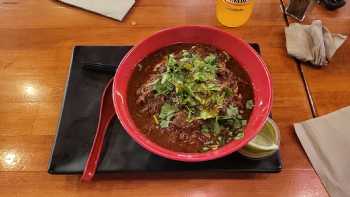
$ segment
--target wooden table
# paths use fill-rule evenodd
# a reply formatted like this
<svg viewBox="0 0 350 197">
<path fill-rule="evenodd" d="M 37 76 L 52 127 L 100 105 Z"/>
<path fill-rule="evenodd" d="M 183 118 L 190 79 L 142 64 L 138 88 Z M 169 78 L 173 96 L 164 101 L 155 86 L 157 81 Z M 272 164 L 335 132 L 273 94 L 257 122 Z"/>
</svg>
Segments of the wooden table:
<svg viewBox="0 0 350 197">
<path fill-rule="evenodd" d="M 350 41 L 348 38 L 340 49 L 336 53 L 330 62 L 329 65 L 321 69 L 310 66 L 309 64 L 297 62 L 297 63 L 301 70 L 303 76 L 306 80 L 306 85 L 309 89 L 310 103 L 314 105 L 312 107 L 313 115 L 316 116 L 323 115 L 349 105 L 350 101 L 350 56 L 348 55 L 350 48 Z M 321 20 L 326 27 L 332 32 L 337 33 L 341 33 L 346 35 L 350 35 L 350 5 L 348 2 L 345 6 L 335 11 L 329 11 L 321 5 L 314 6 L 311 12 L 307 16 L 303 22 L 305 24 L 309 24 L 314 20 Z M 292 23 L 297 21 L 288 17 L 287 23 Z M 284 0 L 285 4 L 287 4 L 289 0 Z"/>
<path fill-rule="evenodd" d="M 350 48 L 350 39 L 349 38 L 337 52 L 330 62 L 328 66 L 322 69 L 316 69 L 304 64 L 302 66 L 304 69 L 304 74 L 308 82 L 313 99 L 315 103 L 316 112 L 321 115 L 334 111 L 342 107 L 350 105 L 350 58 L 349 54 Z M 321 19 L 331 32 L 341 33 L 349 35 L 350 33 L 350 4 L 348 1 L 345 6 L 334 12 L 328 11 L 321 6 L 316 6 L 311 13 L 306 19 L 305 23 L 311 23 L 312 20 Z"/>
<path fill-rule="evenodd" d="M 239 28 L 223 28 L 215 19 L 215 1 L 189 0 L 138 0 L 136 5 L 122 23 L 52 1 L 38 0 L 0 0 L 0 159 L 0 196 L 93 196 L 97 195 L 132 196 L 294 196 L 328 196 L 304 153 L 293 130 L 292 123 L 312 118 L 307 94 L 296 63 L 287 56 L 285 48 L 284 29 L 286 25 L 280 6 L 280 2 L 276 0 L 257 0 L 255 11 L 247 24 Z M 263 58 L 269 66 L 273 81 L 274 93 L 273 115 L 281 130 L 282 137 L 281 152 L 284 165 L 282 172 L 274 174 L 216 173 L 185 173 L 181 174 L 167 173 L 129 173 L 98 176 L 92 184 L 81 184 L 77 175 L 54 176 L 47 174 L 47 166 L 52 144 L 54 139 L 72 48 L 76 45 L 107 45 L 134 44 L 152 33 L 164 28 L 184 24 L 202 24 L 216 26 L 241 37 L 249 42 L 256 42 L 260 44 Z M 349 87 L 350 57 L 345 55 L 350 51 L 348 41 L 327 68 L 318 70 L 303 66 L 318 111 L 322 114 L 349 104 Z M 340 20 L 335 22 L 344 26 L 339 27 L 334 23 L 335 19 L 327 18 L 334 13 L 325 12 L 317 7 L 312 17 L 318 18 L 323 17 L 332 30 L 350 34 L 349 23 L 349 12 L 343 10 L 338 13 Z M 334 100 L 329 91 L 335 95 Z M 324 78 L 332 82 L 327 83 Z"/>
</svg>

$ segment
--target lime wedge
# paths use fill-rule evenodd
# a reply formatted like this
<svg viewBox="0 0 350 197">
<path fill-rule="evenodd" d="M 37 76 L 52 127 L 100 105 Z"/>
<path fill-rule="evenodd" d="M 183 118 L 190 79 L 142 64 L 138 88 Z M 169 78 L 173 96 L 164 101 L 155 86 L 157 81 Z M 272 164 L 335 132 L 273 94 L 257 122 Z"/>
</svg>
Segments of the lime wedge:
<svg viewBox="0 0 350 197">
<path fill-rule="evenodd" d="M 279 149 L 280 139 L 279 129 L 272 119 L 269 118 L 265 124 L 262 130 L 244 147 L 239 151 L 242 154 L 248 157 L 256 159 L 258 158 L 262 158 L 273 154 L 273 153 Z"/>
<path fill-rule="evenodd" d="M 250 148 L 255 149 L 261 151 L 271 151 L 276 150 L 279 148 L 278 145 L 275 144 L 275 138 L 274 140 L 273 129 L 271 132 L 272 127 L 267 123 L 264 127 L 262 131 L 252 140 L 248 143 L 248 146 L 250 146 Z"/>
<path fill-rule="evenodd" d="M 250 143 L 248 145 L 252 148 L 263 151 L 270 151 L 277 150 L 279 148 L 278 145 L 274 144 L 267 145 L 263 145 L 252 142 L 248 142 Z"/>
</svg>

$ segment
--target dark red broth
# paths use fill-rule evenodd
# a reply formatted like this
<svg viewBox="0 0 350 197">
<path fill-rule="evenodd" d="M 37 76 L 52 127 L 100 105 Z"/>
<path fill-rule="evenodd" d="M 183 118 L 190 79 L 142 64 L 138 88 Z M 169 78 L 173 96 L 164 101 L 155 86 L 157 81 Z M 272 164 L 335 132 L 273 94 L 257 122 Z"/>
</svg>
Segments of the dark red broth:
<svg viewBox="0 0 350 197">
<path fill-rule="evenodd" d="M 236 61 L 225 52 L 217 49 L 212 46 L 200 44 L 176 44 L 159 50 L 142 60 L 133 74 L 128 86 L 128 106 L 132 117 L 137 127 L 152 141 L 163 147 L 174 151 L 187 153 L 204 152 L 217 149 L 244 134 L 243 129 L 249 119 L 252 109 L 246 106 L 249 100 L 253 100 L 253 89 L 248 75 Z M 204 58 L 211 54 L 216 55 L 215 63 L 218 67 L 216 73 L 217 78 L 216 81 L 221 86 L 232 89 L 226 96 L 221 106 L 216 109 L 216 118 L 208 119 L 196 119 L 189 121 L 189 113 L 185 107 L 173 103 L 177 94 L 174 90 L 166 95 L 159 95 L 150 84 L 158 78 L 159 79 L 161 74 L 166 72 L 166 62 L 170 54 L 174 54 L 175 59 L 179 57 L 183 50 L 185 50 Z M 165 103 L 170 101 L 176 106 L 176 110 L 166 128 L 161 128 L 159 119 L 162 107 Z M 236 108 L 239 112 L 232 120 L 226 117 L 232 113 Z M 219 125 L 219 133 L 212 131 L 215 125 Z M 220 90 L 214 94 L 221 95 Z M 237 123 L 242 125 L 236 128 Z M 195 105 L 191 107 L 197 109 Z M 227 108 L 231 107 L 231 111 Z M 208 124 L 209 126 L 203 125 Z"/>
</svg>

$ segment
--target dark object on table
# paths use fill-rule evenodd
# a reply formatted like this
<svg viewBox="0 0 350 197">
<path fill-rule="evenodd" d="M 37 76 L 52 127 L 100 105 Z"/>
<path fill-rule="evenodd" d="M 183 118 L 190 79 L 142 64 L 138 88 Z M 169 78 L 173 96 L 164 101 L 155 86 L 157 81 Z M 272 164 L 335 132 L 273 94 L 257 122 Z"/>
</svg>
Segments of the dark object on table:
<svg viewBox="0 0 350 197">
<path fill-rule="evenodd" d="M 334 10 L 344 6 L 346 4 L 345 0 L 321 0 L 322 2 L 328 10 Z"/>
<path fill-rule="evenodd" d="M 83 69 L 88 70 L 99 72 L 101 72 L 109 74 L 114 74 L 116 71 L 117 66 L 115 65 L 110 64 L 96 63 L 86 63 L 84 64 L 83 65 Z"/>
<path fill-rule="evenodd" d="M 100 96 L 109 80 L 113 77 L 113 73 L 105 72 L 94 72 L 89 70 L 83 69 L 84 64 L 98 62 L 111 65 L 118 65 L 121 60 L 131 47 L 129 46 L 113 46 L 109 47 L 103 46 L 99 47 L 93 46 L 79 46 L 74 48 L 72 64 L 70 70 L 70 74 L 68 78 L 62 112 L 50 162 L 48 172 L 52 174 L 67 174 L 82 173 L 87 158 L 92 145 L 98 120 L 98 112 L 100 104 Z M 105 146 L 100 161 L 97 172 L 143 171 L 198 171 L 202 170 L 209 171 L 218 170 L 232 172 L 279 172 L 282 167 L 279 152 L 263 160 L 251 160 L 237 153 L 213 161 L 196 163 L 187 163 L 170 160 L 157 156 L 145 150 L 130 138 L 118 120 L 113 120 L 105 138 Z M 252 45 L 256 50 L 260 50 L 257 44 Z"/>
<path fill-rule="evenodd" d="M 314 0 L 290 0 L 288 5 L 285 11 L 286 11 L 286 14 L 298 20 L 299 21 L 303 21 L 305 17 L 306 13 L 312 6 L 314 2 Z"/>
</svg>

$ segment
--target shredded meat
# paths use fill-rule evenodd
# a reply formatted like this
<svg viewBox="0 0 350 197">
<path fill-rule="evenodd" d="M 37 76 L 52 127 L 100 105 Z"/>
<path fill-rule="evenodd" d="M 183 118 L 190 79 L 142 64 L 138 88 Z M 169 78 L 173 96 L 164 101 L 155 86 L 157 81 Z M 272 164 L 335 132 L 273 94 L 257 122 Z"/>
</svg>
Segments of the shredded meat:
<svg viewBox="0 0 350 197">
<path fill-rule="evenodd" d="M 242 108 L 248 98 L 252 98 L 253 94 L 249 78 L 245 72 L 232 57 L 225 52 L 207 45 L 197 44 L 183 44 L 183 43 L 167 47 L 150 55 L 140 62 L 141 68 L 133 74 L 129 91 L 128 105 L 132 116 L 136 124 L 149 139 L 163 147 L 174 151 L 183 152 L 203 152 L 202 147 L 207 145 L 216 140 L 215 134 L 208 132 L 203 132 L 203 125 L 207 124 L 205 120 L 198 120 L 188 121 L 188 115 L 186 110 L 180 107 L 174 115 L 166 128 L 161 128 L 161 121 L 159 115 L 161 111 L 162 107 L 165 103 L 176 103 L 177 94 L 174 91 L 166 95 L 155 95 L 154 84 L 167 69 L 166 62 L 169 54 L 174 54 L 175 59 L 182 57 L 181 50 L 187 50 L 191 53 L 195 53 L 204 58 L 211 54 L 216 54 L 218 66 L 216 74 L 222 88 L 227 88 L 232 90 L 233 94 L 225 98 L 221 113 L 225 113 L 227 108 L 232 105 Z M 248 119 L 249 115 L 248 113 L 244 119 Z M 223 134 L 228 136 L 228 130 Z"/>
<path fill-rule="evenodd" d="M 162 73 L 166 71 L 165 60 L 162 60 L 161 62 L 156 65 L 153 69 L 153 73 L 154 72 Z"/>
<path fill-rule="evenodd" d="M 187 127 L 188 125 L 187 120 L 187 116 L 185 112 L 183 111 L 179 111 L 181 112 L 178 112 L 172 122 L 172 124 L 173 124 L 178 127 L 180 128 Z"/>
<path fill-rule="evenodd" d="M 159 96 L 152 98 L 152 102 L 144 102 L 143 105 L 143 109 L 142 107 L 141 112 L 145 113 L 146 112 L 150 114 L 155 114 L 159 112 L 161 108 L 161 107 L 165 102 L 165 97 L 163 96 Z"/>
<path fill-rule="evenodd" d="M 201 120 L 195 120 L 191 122 L 188 122 L 187 118 L 187 114 L 183 111 L 179 111 L 181 112 L 178 112 L 172 121 L 172 124 L 179 128 L 191 129 L 193 130 L 200 129 L 202 122 Z"/>
<path fill-rule="evenodd" d="M 154 97 L 153 91 L 153 87 L 152 86 L 156 79 L 158 78 L 159 74 L 153 74 L 151 75 L 150 75 L 149 79 L 137 89 L 136 94 L 137 97 L 136 104 L 141 104 L 146 102 L 147 98 Z"/>
</svg>

